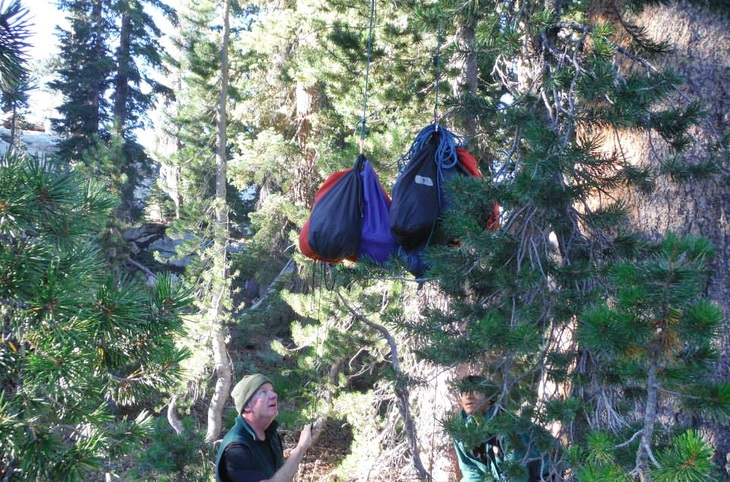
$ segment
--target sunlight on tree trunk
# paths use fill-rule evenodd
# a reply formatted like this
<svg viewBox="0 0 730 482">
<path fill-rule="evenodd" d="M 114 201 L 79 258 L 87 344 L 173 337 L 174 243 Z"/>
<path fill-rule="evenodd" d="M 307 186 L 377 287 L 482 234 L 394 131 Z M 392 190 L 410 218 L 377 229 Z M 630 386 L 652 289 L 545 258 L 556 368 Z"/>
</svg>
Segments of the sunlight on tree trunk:
<svg viewBox="0 0 730 482">
<path fill-rule="evenodd" d="M 298 81 L 296 87 L 296 93 L 297 141 L 301 154 L 295 166 L 295 177 L 292 191 L 292 200 L 295 204 L 309 206 L 313 199 L 320 181 L 316 168 L 317 156 L 316 151 L 309 144 L 309 139 L 312 129 L 312 116 L 316 114 L 322 93 L 318 84 L 307 85 L 302 81 Z"/>
<path fill-rule="evenodd" d="M 453 93 L 455 98 L 464 100 L 464 96 L 469 95 L 476 95 L 477 91 L 478 75 L 477 57 L 475 50 L 475 22 L 471 19 L 461 19 L 457 25 L 455 40 L 459 50 L 455 67 L 459 69 L 459 74 L 456 79 L 453 89 Z M 467 116 L 460 119 L 464 130 L 463 135 L 470 139 L 475 139 L 477 130 L 477 119 L 471 116 Z"/>
<path fill-rule="evenodd" d="M 229 297 L 228 292 L 229 280 L 227 255 L 228 235 L 228 215 L 226 201 L 227 168 L 226 163 L 226 132 L 227 114 L 226 109 L 228 82 L 228 45 L 230 33 L 229 17 L 230 13 L 230 0 L 224 0 L 223 20 L 224 24 L 220 50 L 221 64 L 220 90 L 217 105 L 217 123 L 216 180 L 215 208 L 216 226 L 214 233 L 214 268 L 215 272 L 213 281 L 212 304 L 208 312 L 212 328 L 211 338 L 216 378 L 215 388 L 208 410 L 208 425 L 205 440 L 210 443 L 218 439 L 222 428 L 222 414 L 230 392 L 232 373 L 225 340 L 226 335 L 224 326 L 225 312 L 225 301 Z"/>
<path fill-rule="evenodd" d="M 663 164 L 671 155 L 669 147 L 659 137 L 640 133 L 606 132 L 604 151 L 621 157 L 638 166 L 651 166 L 660 174 L 654 180 L 656 189 L 649 196 L 634 188 L 625 192 L 634 226 L 653 239 L 669 231 L 705 236 L 712 241 L 717 251 L 713 267 L 715 271 L 708 285 L 709 297 L 723 308 L 726 314 L 730 312 L 730 279 L 727 275 L 730 270 L 730 243 L 727 236 L 730 202 L 722 176 L 691 179 L 691 182 L 679 182 L 665 171 L 662 175 Z M 687 105 L 691 99 L 699 99 L 709 115 L 703 122 L 692 127 L 690 136 L 697 141 L 689 154 L 685 154 L 685 162 L 697 165 L 708 156 L 708 148 L 730 125 L 730 75 L 724 66 L 730 51 L 730 40 L 726 34 L 730 23 L 726 16 L 683 3 L 671 6 L 657 5 L 648 7 L 638 18 L 630 20 L 647 28 L 647 32 L 652 38 L 669 41 L 674 51 L 662 57 L 662 64 L 668 64 L 688 80 L 675 95 L 678 105 Z M 715 462 L 723 469 L 726 476 L 730 473 L 730 427 L 725 423 L 708 420 L 702 421 L 702 426 L 711 436 L 712 443 L 716 448 Z M 727 380 L 730 375 L 730 346 L 726 335 L 715 344 L 721 356 L 716 365 L 715 380 Z M 591 2 L 597 4 L 592 10 L 597 21 L 617 21 L 612 1 Z M 624 66 L 627 70 L 635 68 L 634 64 Z"/>
</svg>

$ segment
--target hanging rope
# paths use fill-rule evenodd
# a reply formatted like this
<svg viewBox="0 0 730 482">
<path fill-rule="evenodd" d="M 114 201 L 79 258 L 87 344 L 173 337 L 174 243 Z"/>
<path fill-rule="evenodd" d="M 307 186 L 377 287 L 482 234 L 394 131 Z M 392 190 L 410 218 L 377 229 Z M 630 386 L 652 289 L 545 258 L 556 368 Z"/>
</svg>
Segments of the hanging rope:
<svg viewBox="0 0 730 482">
<path fill-rule="evenodd" d="M 370 16 L 369 31 L 367 45 L 367 54 L 366 69 L 363 98 L 363 112 L 362 117 L 358 125 L 360 129 L 360 154 L 364 154 L 364 145 L 366 129 L 366 121 L 369 81 L 369 72 L 372 53 L 373 33 L 375 13 L 375 0 L 371 0 L 370 11 Z"/>
<path fill-rule="evenodd" d="M 456 148 L 465 146 L 466 142 L 465 137 L 454 134 L 443 126 L 439 127 L 434 123 L 423 128 L 417 135 L 406 154 L 399 159 L 399 163 L 403 163 L 403 166 L 407 165 L 416 153 L 420 151 L 430 142 L 432 137 L 438 133 L 438 145 L 434 159 L 440 169 L 449 169 L 455 166 L 458 161 Z"/>
<path fill-rule="evenodd" d="M 441 36 L 442 32 L 441 29 L 442 24 L 440 18 L 438 22 L 437 37 L 436 64 L 436 70 L 435 83 L 434 94 L 435 100 L 434 105 L 433 122 L 438 128 L 439 120 L 438 110 L 439 102 L 439 90 L 441 70 L 441 61 L 440 52 L 442 39 Z"/>
</svg>

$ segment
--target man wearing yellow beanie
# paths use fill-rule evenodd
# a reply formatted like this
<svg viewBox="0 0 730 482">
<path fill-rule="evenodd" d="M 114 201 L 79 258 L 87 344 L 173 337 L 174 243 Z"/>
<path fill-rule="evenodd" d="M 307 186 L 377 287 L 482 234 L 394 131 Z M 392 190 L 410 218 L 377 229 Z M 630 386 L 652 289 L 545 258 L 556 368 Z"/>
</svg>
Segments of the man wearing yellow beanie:
<svg viewBox="0 0 730 482">
<path fill-rule="evenodd" d="M 282 443 L 276 430 L 278 423 L 274 420 L 278 414 L 277 395 L 270 379 L 260 373 L 243 377 L 236 385 L 231 393 L 238 415 L 234 426 L 225 436 L 220 445 L 216 460 L 216 478 L 218 482 L 291 482 L 296 474 L 298 466 L 307 450 L 318 437 L 321 431 L 321 421 L 304 427 L 301 433 L 297 446 L 292 450 L 288 459 L 284 462 Z"/>
</svg>

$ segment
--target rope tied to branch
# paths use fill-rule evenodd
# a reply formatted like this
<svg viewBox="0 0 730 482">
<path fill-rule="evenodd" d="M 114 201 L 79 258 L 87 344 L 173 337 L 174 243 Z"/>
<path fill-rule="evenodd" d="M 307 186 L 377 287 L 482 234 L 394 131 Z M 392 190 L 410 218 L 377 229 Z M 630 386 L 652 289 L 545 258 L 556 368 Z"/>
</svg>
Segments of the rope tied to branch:
<svg viewBox="0 0 730 482">
<path fill-rule="evenodd" d="M 356 131 L 360 129 L 359 153 L 364 155 L 364 145 L 366 130 L 367 108 L 369 89 L 369 74 L 372 55 L 373 34 L 375 14 L 375 0 L 371 0 L 370 7 L 370 12 L 369 29 L 367 45 L 367 52 L 366 69 L 364 86 L 363 99 L 362 116 L 356 127 Z"/>
</svg>

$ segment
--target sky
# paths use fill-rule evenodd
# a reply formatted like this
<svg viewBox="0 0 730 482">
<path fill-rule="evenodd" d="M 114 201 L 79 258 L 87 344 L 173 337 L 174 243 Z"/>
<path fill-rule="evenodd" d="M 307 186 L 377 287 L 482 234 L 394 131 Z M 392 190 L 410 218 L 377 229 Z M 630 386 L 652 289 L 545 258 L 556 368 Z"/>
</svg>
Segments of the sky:
<svg viewBox="0 0 730 482">
<path fill-rule="evenodd" d="M 62 19 L 62 15 L 55 7 L 55 0 L 21 0 L 22 5 L 29 10 L 29 21 L 33 24 L 30 29 L 34 35 L 29 41 L 32 45 L 30 53 L 33 58 L 43 58 L 47 56 L 55 50 L 57 42 L 54 33 L 56 22 Z"/>
<path fill-rule="evenodd" d="M 64 16 L 56 9 L 56 0 L 21 0 L 21 4 L 29 10 L 28 20 L 31 25 L 29 29 L 32 34 L 28 41 L 31 46 L 28 51 L 33 61 L 45 59 L 57 52 L 57 40 L 54 33 L 57 22 L 62 21 Z M 30 122 L 48 127 L 49 119 L 53 116 L 54 109 L 59 101 L 42 85 L 31 93 L 29 101 L 30 105 L 30 112 L 27 117 Z M 44 84 L 49 79 L 41 79 L 39 83 Z"/>
</svg>

